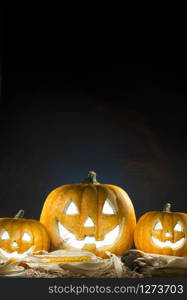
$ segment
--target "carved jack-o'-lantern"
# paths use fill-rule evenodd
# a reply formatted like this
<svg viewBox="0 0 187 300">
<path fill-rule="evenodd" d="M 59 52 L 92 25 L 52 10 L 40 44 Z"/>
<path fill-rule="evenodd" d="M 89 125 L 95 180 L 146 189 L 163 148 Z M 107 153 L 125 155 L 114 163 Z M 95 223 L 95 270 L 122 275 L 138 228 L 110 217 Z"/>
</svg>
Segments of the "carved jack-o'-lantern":
<svg viewBox="0 0 187 300">
<path fill-rule="evenodd" d="M 80 184 L 72 184 L 60 186 L 49 194 L 44 204 L 41 215 L 40 220 L 46 227 L 49 233 L 51 240 L 54 249 L 81 249 L 94 252 L 97 256 L 106 257 L 105 251 L 109 251 L 120 255 L 132 246 L 133 238 L 133 234 L 136 222 L 134 210 L 133 206 L 129 197 L 125 191 L 117 186 L 106 184 L 101 184 L 96 181 L 96 172 L 89 172 L 88 176 L 84 182 Z"/>
<path fill-rule="evenodd" d="M 145 252 L 163 254 L 168 255 L 183 256 L 187 256 L 187 243 L 186 239 L 187 221 L 187 214 L 183 213 L 175 212 L 170 211 L 171 204 L 167 203 L 164 208 L 163 212 L 158 212 L 154 211 L 145 213 L 138 221 L 136 227 L 134 234 L 134 240 L 136 248 Z"/>
<path fill-rule="evenodd" d="M 17 258 L 21 258 L 25 256 L 40 250 L 49 250 L 50 242 L 48 234 L 43 224 L 38 221 L 29 219 L 23 219 L 24 211 L 20 210 L 17 215 L 13 218 L 0 218 L 0 253 L 7 257 L 12 258 L 12 257 Z"/>
</svg>

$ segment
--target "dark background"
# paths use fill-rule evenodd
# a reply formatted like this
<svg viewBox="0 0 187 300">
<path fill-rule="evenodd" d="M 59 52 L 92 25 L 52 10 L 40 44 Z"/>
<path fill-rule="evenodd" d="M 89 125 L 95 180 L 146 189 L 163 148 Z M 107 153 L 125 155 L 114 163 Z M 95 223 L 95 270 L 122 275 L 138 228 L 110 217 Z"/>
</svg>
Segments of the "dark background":
<svg viewBox="0 0 187 300">
<path fill-rule="evenodd" d="M 171 202 L 174 210 L 186 212 L 186 177 L 187 155 L 186 116 L 187 110 L 185 104 L 187 95 L 186 64 L 174 58 L 166 63 L 164 59 L 156 61 L 154 56 L 146 63 L 143 58 L 138 61 L 125 60 L 119 55 L 104 59 L 96 55 L 87 48 L 87 34 L 83 37 L 85 44 L 80 41 L 80 36 L 76 33 L 66 41 L 64 27 L 52 24 L 51 20 L 40 22 L 40 26 L 36 26 L 28 15 L 16 17 L 11 16 L 8 20 L 4 37 L 2 39 L 3 52 L 2 59 L 1 111 L 0 116 L 1 125 L 0 148 L 0 188 L 1 216 L 13 216 L 19 208 L 24 208 L 28 218 L 39 218 L 41 209 L 47 194 L 56 187 L 63 184 L 80 182 L 89 170 L 96 170 L 99 182 L 119 185 L 127 191 L 134 205 L 137 217 L 149 210 L 160 210 L 166 202 Z"/>
<path fill-rule="evenodd" d="M 88 170 L 96 170 L 99 182 L 117 184 L 127 191 L 133 202 L 137 217 L 149 210 L 160 210 L 165 202 L 171 201 L 174 210 L 186 212 L 186 208 L 187 124 L 187 110 L 185 104 L 187 95 L 186 54 L 181 53 L 185 48 L 181 43 L 186 41 L 185 36 L 180 34 L 185 26 L 177 22 L 175 13 L 163 12 L 159 5 L 155 6 L 153 12 L 146 4 L 145 13 L 151 20 L 157 6 L 159 13 L 153 21 L 156 30 L 138 9 L 139 21 L 135 14 L 135 8 L 122 10 L 123 17 L 119 17 L 119 6 L 116 13 L 101 12 L 100 7 L 94 3 L 91 10 L 84 5 L 82 9 L 83 17 L 72 2 L 71 9 L 51 7 L 46 12 L 46 4 L 40 11 L 37 5 L 10 7 L 9 12 L 0 10 L 0 72 L 0 91 L 1 95 L 0 118 L 0 198 L 1 208 L 0 217 L 14 215 L 19 208 L 24 208 L 28 218 L 39 218 L 43 203 L 48 193 L 57 186 L 68 183 L 80 182 L 85 176 Z M 104 279 L 56 279 L 26 280 L 2 278 L 1 294 L 15 296 L 15 290 L 21 299 L 27 294 L 38 294 L 48 296 L 48 286 L 53 284 L 64 285 L 71 283 L 75 284 L 124 285 L 132 285 L 138 280 L 125 278 L 125 281 Z M 186 284 L 184 278 L 177 282 L 173 277 L 170 283 L 169 279 L 145 278 L 137 281 L 145 284 L 157 283 Z M 161 32 L 165 36 L 162 41 L 159 30 L 161 11 L 166 27 L 161 25 Z M 182 10 L 180 6 L 180 21 L 186 20 L 181 15 Z M 99 13 L 104 24 L 100 26 Z M 96 10 L 92 19 L 91 11 Z M 171 16 L 171 21 L 167 20 L 166 16 Z M 141 28 L 145 20 L 145 28 Z M 167 40 L 171 33 L 171 41 Z M 167 50 L 164 43 L 168 44 Z"/>
</svg>

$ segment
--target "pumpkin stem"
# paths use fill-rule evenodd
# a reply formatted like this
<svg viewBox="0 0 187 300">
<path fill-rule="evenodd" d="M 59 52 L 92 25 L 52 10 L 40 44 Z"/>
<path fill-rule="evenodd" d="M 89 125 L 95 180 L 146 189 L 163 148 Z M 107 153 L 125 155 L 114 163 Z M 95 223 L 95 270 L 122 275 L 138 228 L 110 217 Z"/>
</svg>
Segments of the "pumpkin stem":
<svg viewBox="0 0 187 300">
<path fill-rule="evenodd" d="M 171 212 L 171 204 L 170 203 L 166 203 L 163 209 L 163 211 L 170 212 Z"/>
<path fill-rule="evenodd" d="M 22 209 L 20 209 L 14 217 L 15 218 L 22 218 L 24 215 L 24 210 Z"/>
<path fill-rule="evenodd" d="M 87 176 L 83 182 L 84 183 L 93 183 L 91 184 L 96 183 L 97 183 L 96 176 L 96 172 L 92 171 L 89 171 L 87 175 Z"/>
</svg>

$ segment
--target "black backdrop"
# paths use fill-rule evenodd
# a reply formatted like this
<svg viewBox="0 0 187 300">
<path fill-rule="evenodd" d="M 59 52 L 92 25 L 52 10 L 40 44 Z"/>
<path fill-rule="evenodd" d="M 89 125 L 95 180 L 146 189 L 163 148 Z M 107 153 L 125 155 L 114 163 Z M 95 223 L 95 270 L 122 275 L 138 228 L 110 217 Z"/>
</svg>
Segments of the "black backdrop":
<svg viewBox="0 0 187 300">
<path fill-rule="evenodd" d="M 172 202 L 173 210 L 186 211 L 185 201 L 187 153 L 186 122 L 186 110 L 185 106 L 186 92 L 186 77 L 181 77 L 177 64 L 174 69 L 154 64 L 110 64 L 104 68 L 101 64 L 88 66 L 83 62 L 78 66 L 73 64 L 64 70 L 60 65 L 59 71 L 53 70 L 43 71 L 35 69 L 22 70 L 18 64 L 16 70 L 10 67 L 6 73 L 6 90 L 1 112 L 0 183 L 1 216 L 12 216 L 20 208 L 24 208 L 28 217 L 39 218 L 42 205 L 48 193 L 54 188 L 63 184 L 80 182 L 89 170 L 96 170 L 99 182 L 117 184 L 126 190 L 133 202 L 138 217 L 146 211 L 161 209 L 165 202 Z"/>
<path fill-rule="evenodd" d="M 187 155 L 186 116 L 187 110 L 185 104 L 187 95 L 185 63 L 174 57 L 166 63 L 164 59 L 156 61 L 154 55 L 147 63 L 140 59 L 138 63 L 122 59 L 125 55 L 114 54 L 104 59 L 96 55 L 93 49 L 87 45 L 88 35 L 83 33 L 83 43 L 79 34 L 69 34 L 69 40 L 64 36 L 70 32 L 60 24 L 61 20 L 43 16 L 38 24 L 31 13 L 15 15 L 12 11 L 7 18 L 6 28 L 3 41 L 1 104 L 0 118 L 1 124 L 0 147 L 0 188 L 1 216 L 13 216 L 19 208 L 24 208 L 27 217 L 39 218 L 43 203 L 48 193 L 56 187 L 63 184 L 80 182 L 89 170 L 95 170 L 98 175 L 98 181 L 118 185 L 126 190 L 133 202 L 138 217 L 148 210 L 160 210 L 166 202 L 171 202 L 173 210 L 186 211 L 185 199 Z"/>
<path fill-rule="evenodd" d="M 185 104 L 187 95 L 186 56 L 182 54 L 183 47 L 179 35 L 182 25 L 178 31 L 176 25 L 175 14 L 170 14 L 173 22 L 167 22 L 165 13 L 163 18 L 167 25 L 164 38 L 166 42 L 170 31 L 172 38 L 167 51 L 158 31 L 161 18 L 155 20 L 156 32 L 150 26 L 150 22 L 146 23 L 145 30 L 140 28 L 144 18 L 140 12 L 141 21 L 135 22 L 133 7 L 131 21 L 127 20 L 127 15 L 132 11 L 126 10 L 124 16 L 115 23 L 114 13 L 110 14 L 105 13 L 109 19 L 104 24 L 103 29 L 98 22 L 98 11 L 89 25 L 90 10 L 83 9 L 85 20 L 73 6 L 69 12 L 63 7 L 59 9 L 50 5 L 48 13 L 43 7 L 42 12 L 32 3 L 32 8 L 24 6 L 17 8 L 10 7 L 8 14 L 0 10 L 0 23 L 5 16 L 0 36 L 0 77 L 1 104 L 0 111 L 0 217 L 14 215 L 19 208 L 24 208 L 28 218 L 39 218 L 43 203 L 48 193 L 54 188 L 62 184 L 80 182 L 88 170 L 96 170 L 99 182 L 118 184 L 127 191 L 133 202 L 138 217 L 146 211 L 161 209 L 165 202 L 171 202 L 174 210 L 186 212 L 186 175 L 187 155 L 186 116 L 187 110 Z M 1 280 L 1 294 L 12 295 L 18 294 L 21 300 L 27 295 L 35 295 L 48 296 L 48 286 L 52 284 L 65 285 L 71 282 L 75 285 L 84 283 L 104 285 L 134 285 L 138 282 L 145 284 L 172 283 L 187 285 L 183 277 L 178 280 L 136 279 L 107 279 L 75 279 L 23 280 L 6 278 Z M 178 41 L 173 36 L 177 31 Z M 144 32 L 146 43 L 142 40 Z M 148 12 L 152 19 L 152 10 Z M 133 40 L 129 41 L 128 34 Z M 151 29 L 151 34 L 146 30 Z M 116 23 L 117 29 L 113 28 Z"/>
</svg>

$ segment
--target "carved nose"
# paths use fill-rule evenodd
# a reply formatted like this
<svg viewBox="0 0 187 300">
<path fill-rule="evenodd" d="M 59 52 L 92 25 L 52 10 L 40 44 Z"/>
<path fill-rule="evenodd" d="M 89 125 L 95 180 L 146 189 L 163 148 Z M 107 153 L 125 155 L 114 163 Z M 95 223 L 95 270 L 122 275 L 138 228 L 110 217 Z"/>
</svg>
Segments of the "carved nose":
<svg viewBox="0 0 187 300">
<path fill-rule="evenodd" d="M 12 244 L 13 249 L 14 248 L 18 248 L 19 247 L 16 241 L 15 240 Z"/>
<path fill-rule="evenodd" d="M 165 233 L 165 237 L 171 237 L 171 235 L 168 231 Z"/>
<path fill-rule="evenodd" d="M 95 225 L 91 218 L 89 217 L 88 217 L 84 224 L 84 227 L 94 227 Z"/>
</svg>

